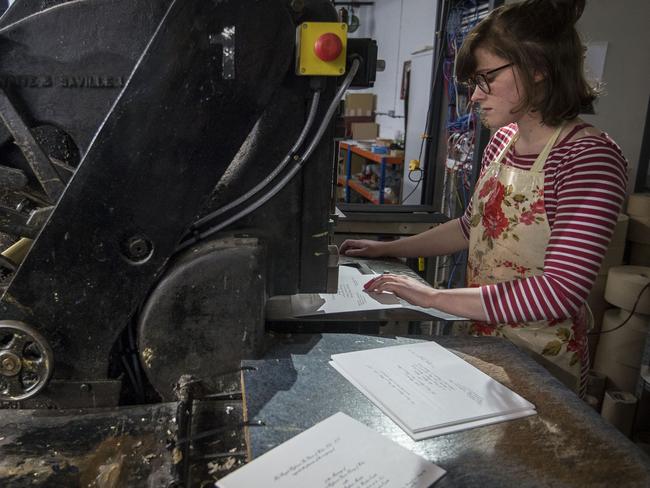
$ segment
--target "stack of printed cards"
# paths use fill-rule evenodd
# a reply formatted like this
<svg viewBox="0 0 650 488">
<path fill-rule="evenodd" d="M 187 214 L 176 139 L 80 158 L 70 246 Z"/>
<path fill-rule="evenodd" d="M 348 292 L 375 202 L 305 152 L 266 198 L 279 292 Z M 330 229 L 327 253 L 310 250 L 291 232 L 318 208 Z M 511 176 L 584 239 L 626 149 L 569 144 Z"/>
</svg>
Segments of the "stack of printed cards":
<svg viewBox="0 0 650 488">
<path fill-rule="evenodd" d="M 415 440 L 416 440 L 536 414 L 534 405 L 446 349 L 433 342 L 422 342 L 411 344 L 332 355 L 330 364 L 363 393 Z"/>
<path fill-rule="evenodd" d="M 218 488 L 247 488 L 258 487 L 281 488 L 354 488 L 370 487 L 395 488 L 428 488 L 446 473 L 436 465 L 414 454 L 355 420 L 339 412 L 263 455 L 217 482 Z"/>
</svg>

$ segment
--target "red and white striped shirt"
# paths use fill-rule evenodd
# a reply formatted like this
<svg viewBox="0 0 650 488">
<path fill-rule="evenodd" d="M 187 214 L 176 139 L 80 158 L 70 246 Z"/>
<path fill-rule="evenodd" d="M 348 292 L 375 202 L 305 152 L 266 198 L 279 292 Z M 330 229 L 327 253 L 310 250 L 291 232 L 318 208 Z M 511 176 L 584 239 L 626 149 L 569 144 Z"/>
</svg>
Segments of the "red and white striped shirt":
<svg viewBox="0 0 650 488">
<path fill-rule="evenodd" d="M 543 274 L 536 276 L 481 287 L 482 299 L 489 323 L 512 323 L 573 317 L 587 298 L 597 276 L 624 201 L 627 181 L 626 161 L 619 147 L 604 133 L 599 136 L 589 136 L 567 141 L 577 130 L 574 130 L 551 150 L 544 167 L 544 203 L 551 231 L 549 243 L 545 253 Z M 482 171 L 493 161 L 516 132 L 516 125 L 512 124 L 498 130 L 491 139 L 483 154 Z M 530 169 L 538 155 L 517 155 L 511 146 L 502 163 L 523 169 Z M 459 221 L 462 232 L 468 240 L 471 203 Z M 511 308 L 507 304 L 517 304 Z"/>
</svg>

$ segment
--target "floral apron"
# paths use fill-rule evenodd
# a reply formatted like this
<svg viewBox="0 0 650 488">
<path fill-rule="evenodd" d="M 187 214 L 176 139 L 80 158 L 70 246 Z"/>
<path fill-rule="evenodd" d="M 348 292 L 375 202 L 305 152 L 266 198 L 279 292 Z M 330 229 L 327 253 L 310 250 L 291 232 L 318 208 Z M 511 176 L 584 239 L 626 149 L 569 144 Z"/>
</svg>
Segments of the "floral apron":
<svg viewBox="0 0 650 488">
<path fill-rule="evenodd" d="M 544 164 L 563 127 L 562 125 L 551 137 L 529 171 L 502 164 L 502 160 L 519 135 L 514 136 L 493 162 L 487 168 L 478 182 L 473 196 L 468 259 L 468 286 L 474 287 L 519 279 L 542 274 L 545 254 L 551 233 L 544 206 Z M 588 367 L 588 352 L 586 336 L 586 314 L 583 309 L 576 318 L 565 320 L 545 320 L 532 322 L 491 325 L 473 322 L 471 330 L 474 335 L 502 336 L 524 349 L 566 385 L 584 397 Z"/>
</svg>

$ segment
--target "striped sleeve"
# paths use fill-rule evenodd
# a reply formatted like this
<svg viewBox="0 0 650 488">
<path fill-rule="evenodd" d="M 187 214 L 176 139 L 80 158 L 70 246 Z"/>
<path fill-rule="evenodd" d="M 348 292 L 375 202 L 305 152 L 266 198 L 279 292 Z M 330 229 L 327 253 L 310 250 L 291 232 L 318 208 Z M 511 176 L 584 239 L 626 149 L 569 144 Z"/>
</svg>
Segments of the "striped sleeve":
<svg viewBox="0 0 650 488">
<path fill-rule="evenodd" d="M 482 287 L 482 298 L 490 323 L 508 323 L 549 319 L 564 319 L 575 315 L 585 301 L 594 283 L 611 239 L 625 196 L 627 177 L 625 159 L 616 145 L 597 137 L 593 137 L 565 155 L 550 184 L 554 185 L 557 202 L 554 212 L 550 238 L 545 254 L 543 273 L 537 276 Z"/>
</svg>

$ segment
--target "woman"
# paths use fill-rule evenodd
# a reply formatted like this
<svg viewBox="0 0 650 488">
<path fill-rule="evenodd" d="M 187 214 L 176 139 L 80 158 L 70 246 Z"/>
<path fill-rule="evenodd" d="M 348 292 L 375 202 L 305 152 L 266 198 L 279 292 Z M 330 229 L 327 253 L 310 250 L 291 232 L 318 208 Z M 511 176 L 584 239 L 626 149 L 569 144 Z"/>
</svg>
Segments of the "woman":
<svg viewBox="0 0 650 488">
<path fill-rule="evenodd" d="M 584 7 L 584 1 L 533 0 L 497 8 L 468 35 L 457 57 L 456 77 L 470 85 L 472 102 L 480 106 L 481 121 L 490 128 L 497 128 L 483 155 L 482 169 L 471 203 L 463 216 L 418 235 L 392 242 L 349 240 L 342 244 L 341 252 L 350 256 L 432 256 L 452 253 L 468 248 L 468 288 L 443 290 L 433 289 L 404 276 L 383 275 L 365 284 L 368 291 L 390 291 L 416 305 L 431 307 L 473 319 L 473 334 L 503 336 L 528 350 L 567 385 L 583 395 L 588 364 L 584 303 L 596 278 L 625 196 L 626 162 L 618 146 L 607 135 L 577 118 L 579 111 L 596 98 L 583 77 L 583 47 L 574 26 Z"/>
</svg>

